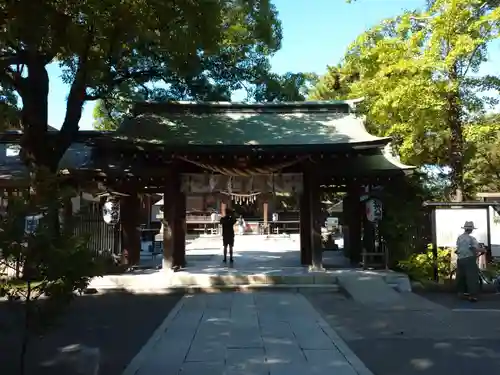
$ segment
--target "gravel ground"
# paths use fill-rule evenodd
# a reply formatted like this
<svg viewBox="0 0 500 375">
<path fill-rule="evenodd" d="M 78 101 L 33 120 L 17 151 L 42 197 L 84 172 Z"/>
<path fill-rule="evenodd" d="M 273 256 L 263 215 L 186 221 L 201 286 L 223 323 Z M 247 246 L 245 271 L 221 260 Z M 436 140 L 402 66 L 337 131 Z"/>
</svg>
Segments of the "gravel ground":
<svg viewBox="0 0 500 375">
<path fill-rule="evenodd" d="M 31 344 L 29 353 L 27 375 L 37 375 L 54 374 L 54 372 L 43 368 L 42 362 L 52 358 L 59 348 L 73 344 L 82 344 L 87 346 L 101 348 L 100 374 L 111 375 L 120 375 L 127 365 L 147 341 L 154 331 L 162 322 L 181 297 L 177 295 L 141 295 L 124 292 L 113 292 L 100 294 L 77 297 L 67 312 L 61 318 L 57 325 L 42 337 L 35 338 Z M 0 301 L 0 374 L 5 375 L 13 375 L 18 373 L 19 336 L 16 327 L 16 314 L 6 301 Z"/>
<path fill-rule="evenodd" d="M 306 296 L 331 326 L 335 329 L 348 345 L 375 375 L 432 375 L 455 374 L 497 374 L 500 367 L 500 313 L 491 311 L 453 312 L 450 308 L 464 303 L 456 300 L 452 303 L 449 295 L 432 294 L 430 299 L 439 304 L 434 309 L 430 303 L 424 303 L 421 309 L 415 308 L 414 302 L 411 309 L 399 311 L 379 307 L 375 308 L 363 306 L 339 294 L 314 293 Z M 479 302 L 476 306 L 484 306 L 487 302 Z M 489 301 L 490 306 L 496 302 Z"/>
</svg>

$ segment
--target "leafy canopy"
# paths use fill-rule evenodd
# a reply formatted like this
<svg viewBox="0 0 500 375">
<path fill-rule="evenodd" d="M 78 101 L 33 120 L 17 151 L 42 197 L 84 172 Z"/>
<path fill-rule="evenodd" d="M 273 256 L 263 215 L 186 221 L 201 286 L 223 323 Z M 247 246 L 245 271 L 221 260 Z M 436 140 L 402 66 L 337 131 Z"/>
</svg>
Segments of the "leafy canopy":
<svg viewBox="0 0 500 375">
<path fill-rule="evenodd" d="M 280 47 L 281 29 L 276 10 L 269 0 L 166 1 L 142 0 L 0 0 L 0 84 L 15 91 L 22 100 L 21 118 L 25 133 L 25 158 L 53 168 L 76 135 L 83 105 L 88 100 L 111 98 L 129 87 L 132 92 L 153 82 L 163 82 L 164 90 L 186 95 L 223 95 L 239 86 L 241 82 L 267 64 L 266 57 Z M 47 137 L 47 101 L 49 82 L 46 66 L 54 62 L 59 63 L 63 70 L 63 80 L 71 86 L 66 105 L 66 114 L 60 131 L 56 137 Z"/>
<path fill-rule="evenodd" d="M 461 111 L 459 121 L 463 122 L 471 113 L 483 112 L 496 103 L 496 95 L 489 96 L 483 93 L 488 89 L 498 89 L 498 80 L 494 77 L 477 75 L 481 64 L 487 60 L 487 47 L 489 42 L 498 38 L 500 13 L 499 8 L 489 9 L 482 7 L 483 1 L 475 0 L 435 0 L 428 10 L 407 12 L 400 16 L 386 20 L 359 36 L 350 46 L 340 66 L 331 67 L 312 92 L 311 97 L 315 99 L 349 98 L 362 97 L 366 99 L 362 108 L 368 116 L 368 121 L 372 131 L 382 135 L 392 136 L 404 161 L 417 165 L 432 164 L 449 165 L 450 128 L 448 111 L 450 95 L 457 95 Z"/>
<path fill-rule="evenodd" d="M 489 43 L 499 38 L 500 9 L 497 5 L 479 0 L 436 0 L 428 2 L 428 8 L 422 11 L 408 11 L 397 17 L 386 20 L 359 36 L 349 48 L 340 66 L 330 67 L 328 72 L 319 82 L 312 94 L 313 99 L 328 99 L 342 97 L 362 97 L 366 99 L 360 108 L 367 116 L 370 130 L 380 135 L 391 136 L 403 160 L 407 163 L 419 166 L 430 164 L 450 168 L 451 191 L 455 199 L 462 200 L 466 185 L 465 168 L 472 155 L 464 132 L 473 117 L 484 113 L 498 103 L 498 93 L 500 81 L 497 77 L 480 74 L 480 67 L 488 58 L 487 51 Z"/>
<path fill-rule="evenodd" d="M 182 100 L 207 101 L 230 101 L 235 89 L 242 88 L 246 95 L 245 100 L 251 102 L 278 102 L 301 101 L 306 100 L 309 91 L 318 80 L 317 75 L 312 73 L 293 73 L 289 72 L 282 75 L 270 72 L 267 60 L 261 64 L 259 69 L 252 69 L 252 73 L 245 76 L 233 76 L 238 84 L 221 91 L 210 91 L 208 95 L 203 91 L 197 91 L 188 83 L 183 94 L 179 92 L 156 87 L 122 87 L 113 99 L 100 100 L 94 108 L 94 129 L 108 131 L 116 129 L 122 121 L 129 113 L 134 101 L 152 100 L 157 101 Z M 216 87 L 208 86 L 214 89 Z"/>
</svg>

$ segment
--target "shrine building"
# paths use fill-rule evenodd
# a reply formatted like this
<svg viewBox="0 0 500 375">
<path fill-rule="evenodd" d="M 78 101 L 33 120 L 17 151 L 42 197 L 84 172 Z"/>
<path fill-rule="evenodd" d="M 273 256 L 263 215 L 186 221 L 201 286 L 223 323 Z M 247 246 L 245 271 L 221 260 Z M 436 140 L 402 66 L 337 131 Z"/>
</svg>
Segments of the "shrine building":
<svg viewBox="0 0 500 375">
<path fill-rule="evenodd" d="M 356 114 L 355 102 L 339 101 L 314 102 L 266 103 L 245 104 L 237 103 L 202 103 L 198 102 L 136 103 L 131 114 L 114 132 L 80 131 L 77 140 L 66 153 L 60 164 L 60 171 L 74 184 L 92 196 L 113 196 L 120 201 L 120 215 L 121 251 L 127 250 L 132 263 L 138 262 L 141 243 L 139 227 L 146 221 L 150 223 L 153 197 L 163 196 L 163 266 L 174 268 L 185 267 L 185 239 L 187 231 L 205 230 L 213 212 L 223 216 L 228 207 L 245 217 L 249 224 L 249 231 L 256 233 L 270 233 L 272 214 L 279 213 L 274 230 L 296 230 L 300 232 L 300 264 L 322 268 L 321 229 L 325 221 L 325 214 L 321 208 L 322 192 L 329 189 L 346 192 L 343 205 L 344 244 L 353 263 L 360 261 L 362 232 L 366 215 L 362 198 L 373 186 L 382 187 L 391 180 L 403 178 L 413 168 L 400 163 L 390 152 L 390 138 L 373 136 L 366 130 L 363 117 Z M 26 170 L 13 150 L 23 134 L 9 131 L 0 137 L 5 152 L 0 159 L 0 188 L 7 194 L 26 188 Z"/>
</svg>

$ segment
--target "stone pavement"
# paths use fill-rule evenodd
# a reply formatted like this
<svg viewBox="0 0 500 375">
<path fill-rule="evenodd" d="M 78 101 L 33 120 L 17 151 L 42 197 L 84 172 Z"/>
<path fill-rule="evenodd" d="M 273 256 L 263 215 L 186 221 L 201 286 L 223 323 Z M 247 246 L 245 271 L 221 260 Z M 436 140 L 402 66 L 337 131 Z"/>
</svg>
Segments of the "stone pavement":
<svg viewBox="0 0 500 375">
<path fill-rule="evenodd" d="M 155 374 L 182 375 L 198 374 L 211 375 L 289 375 L 300 374 L 373 375 L 371 373 L 301 294 L 284 292 L 278 293 L 233 293 L 187 295 L 183 298 L 148 342 L 127 367 L 123 375 L 151 375 Z"/>
<path fill-rule="evenodd" d="M 312 293 L 307 295 L 308 299 L 330 325 L 375 375 L 432 375 L 455 374 L 497 374 L 500 367 L 500 313 L 490 311 L 479 311 L 457 312 L 439 303 L 435 303 L 412 293 L 405 293 L 403 298 L 404 304 L 395 307 L 381 305 L 368 307 L 338 293 Z M 440 302 L 437 295 L 435 302 Z M 484 304 L 480 301 L 477 306 Z"/>
</svg>

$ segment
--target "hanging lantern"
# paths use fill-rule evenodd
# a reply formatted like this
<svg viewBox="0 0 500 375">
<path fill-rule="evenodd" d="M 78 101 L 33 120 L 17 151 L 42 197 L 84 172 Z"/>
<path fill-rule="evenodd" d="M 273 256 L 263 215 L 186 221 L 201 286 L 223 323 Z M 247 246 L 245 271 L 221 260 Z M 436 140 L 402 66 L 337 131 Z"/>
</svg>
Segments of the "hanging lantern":
<svg viewBox="0 0 500 375">
<path fill-rule="evenodd" d="M 118 201 L 117 199 L 108 197 L 102 208 L 102 216 L 105 223 L 110 225 L 114 225 L 118 223 L 120 219 L 120 206 Z"/>
</svg>

